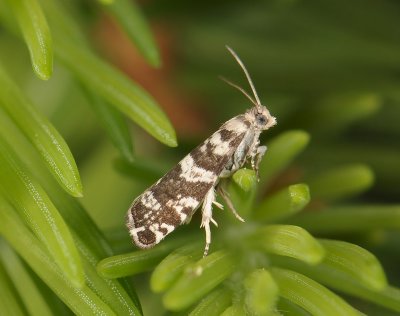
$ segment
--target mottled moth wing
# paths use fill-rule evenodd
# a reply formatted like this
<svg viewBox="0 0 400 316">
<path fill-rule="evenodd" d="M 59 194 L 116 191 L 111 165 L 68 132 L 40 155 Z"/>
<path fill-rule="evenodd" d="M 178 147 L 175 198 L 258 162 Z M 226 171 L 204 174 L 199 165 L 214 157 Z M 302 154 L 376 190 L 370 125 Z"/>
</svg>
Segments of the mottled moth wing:
<svg viewBox="0 0 400 316">
<path fill-rule="evenodd" d="M 239 115 L 222 125 L 220 129 L 191 152 L 176 166 L 135 200 L 128 211 L 127 218 L 127 225 L 134 242 L 139 248 L 150 248 L 158 243 L 178 226 L 191 218 L 194 212 L 199 206 L 210 189 L 215 186 L 221 173 L 231 160 L 234 153 L 243 139 L 250 125 L 245 119 L 244 115 Z"/>
</svg>

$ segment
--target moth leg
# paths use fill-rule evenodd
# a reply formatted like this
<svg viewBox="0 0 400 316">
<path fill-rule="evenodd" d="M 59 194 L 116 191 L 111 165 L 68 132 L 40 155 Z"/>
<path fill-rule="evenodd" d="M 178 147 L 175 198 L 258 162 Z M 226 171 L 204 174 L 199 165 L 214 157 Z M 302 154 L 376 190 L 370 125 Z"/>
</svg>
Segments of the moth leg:
<svg viewBox="0 0 400 316">
<path fill-rule="evenodd" d="M 217 207 L 222 210 L 224 209 L 224 206 L 220 203 L 216 201 L 214 201 L 213 204 Z"/>
<path fill-rule="evenodd" d="M 267 147 L 265 146 L 259 146 L 256 151 L 254 155 L 253 157 L 252 155 L 252 166 L 256 173 L 257 179 L 259 182 L 259 165 L 261 161 L 261 160 L 265 153 L 267 149 Z"/>
<path fill-rule="evenodd" d="M 239 221 L 244 222 L 244 219 L 239 215 L 232 202 L 228 193 L 223 186 L 224 185 L 219 184 L 217 187 L 217 191 L 223 199 L 227 205 L 228 207 L 234 215 Z"/>
<path fill-rule="evenodd" d="M 254 171 L 255 169 L 257 152 L 259 147 L 259 139 L 255 138 L 254 139 L 252 143 L 249 148 L 248 153 L 249 154 L 247 154 L 250 159 L 251 166 Z"/>
<path fill-rule="evenodd" d="M 206 235 L 206 244 L 203 256 L 207 256 L 211 242 L 211 236 L 210 223 L 211 221 L 214 225 L 218 226 L 216 222 L 212 217 L 212 206 L 215 200 L 215 194 L 214 187 L 212 187 L 207 193 L 204 199 L 202 207 L 202 221 L 200 227 L 204 227 Z"/>
</svg>

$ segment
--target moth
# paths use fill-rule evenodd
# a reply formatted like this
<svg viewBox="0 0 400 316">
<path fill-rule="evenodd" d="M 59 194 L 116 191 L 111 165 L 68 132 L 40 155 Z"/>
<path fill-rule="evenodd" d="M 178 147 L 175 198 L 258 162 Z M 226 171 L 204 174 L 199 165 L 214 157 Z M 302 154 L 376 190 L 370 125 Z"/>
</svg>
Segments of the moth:
<svg viewBox="0 0 400 316">
<path fill-rule="evenodd" d="M 210 223 L 217 224 L 212 215 L 213 204 L 222 210 L 223 206 L 215 200 L 217 191 L 238 220 L 244 221 L 238 214 L 221 182 L 222 178 L 228 178 L 248 161 L 258 177 L 258 167 L 262 157 L 266 151 L 266 146 L 260 146 L 259 137 L 262 131 L 267 130 L 276 124 L 276 119 L 270 113 L 266 107 L 262 105 L 248 71 L 238 56 L 230 47 L 225 46 L 242 69 L 247 79 L 254 96 L 254 99 L 241 87 L 223 78 L 225 82 L 242 92 L 254 105 L 244 113 L 237 116 L 224 123 L 218 130 L 186 156 L 171 170 L 143 193 L 134 200 L 127 213 L 127 226 L 134 243 L 140 248 L 149 248 L 154 246 L 181 224 L 188 223 L 196 210 L 201 206 L 202 218 L 200 227 L 205 228 L 206 241 L 204 256 L 208 254 L 211 241 Z"/>
</svg>

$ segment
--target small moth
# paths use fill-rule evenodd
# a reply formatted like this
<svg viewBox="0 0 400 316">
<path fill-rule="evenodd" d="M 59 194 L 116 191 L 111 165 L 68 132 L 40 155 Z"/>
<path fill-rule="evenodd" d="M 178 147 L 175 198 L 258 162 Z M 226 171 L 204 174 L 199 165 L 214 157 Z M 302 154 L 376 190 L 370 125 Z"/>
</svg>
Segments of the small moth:
<svg viewBox="0 0 400 316">
<path fill-rule="evenodd" d="M 154 246 L 181 224 L 188 223 L 196 210 L 201 204 L 202 216 L 201 227 L 205 228 L 206 240 L 204 256 L 208 254 L 211 238 L 210 222 L 217 226 L 216 222 L 212 217 L 212 205 L 222 209 L 222 205 L 216 201 L 216 192 L 219 193 L 233 213 L 240 221 L 244 221 L 236 211 L 227 193 L 221 184 L 220 179 L 230 177 L 249 160 L 253 170 L 258 174 L 258 166 L 267 148 L 259 145 L 259 137 L 261 132 L 268 129 L 276 124 L 276 119 L 270 113 L 266 107 L 261 104 L 252 81 L 246 68 L 238 56 L 229 46 L 226 47 L 243 70 L 254 95 L 255 100 L 241 87 L 223 78 L 227 83 L 240 91 L 255 105 L 244 113 L 233 118 L 222 125 L 218 130 L 186 156 L 177 165 L 132 202 L 127 214 L 127 226 L 135 244 L 140 248 L 149 248 Z"/>
</svg>

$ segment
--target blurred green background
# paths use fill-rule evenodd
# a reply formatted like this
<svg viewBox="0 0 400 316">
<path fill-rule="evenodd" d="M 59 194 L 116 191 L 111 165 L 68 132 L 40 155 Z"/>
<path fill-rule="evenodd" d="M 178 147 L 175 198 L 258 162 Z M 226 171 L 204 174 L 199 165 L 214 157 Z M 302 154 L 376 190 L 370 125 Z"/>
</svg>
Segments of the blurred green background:
<svg viewBox="0 0 400 316">
<path fill-rule="evenodd" d="M 320 1 L 282 0 L 260 1 L 206 1 L 196 2 L 176 0 L 142 1 L 137 4 L 150 27 L 160 54 L 147 51 L 147 62 L 139 41 L 132 43 L 119 10 L 91 1 L 69 1 L 61 14 L 75 24 L 79 33 L 96 54 L 119 69 L 149 92 L 167 115 L 176 131 L 179 146 L 175 148 L 163 145 L 125 117 L 120 120 L 126 122 L 133 139 L 133 150 L 115 146 L 108 136 L 110 127 L 96 110 L 96 89 L 75 78 L 76 74 L 55 48 L 54 72 L 49 80 L 43 82 L 33 73 L 27 46 L 8 21 L 13 18 L 5 8 L 9 1 L 1 0 L 0 63 L 38 111 L 48 118 L 66 141 L 76 161 L 83 186 L 82 204 L 118 253 L 133 251 L 125 225 L 125 213 L 134 198 L 227 120 L 243 112 L 251 106 L 242 95 L 217 78 L 221 75 L 249 89 L 243 73 L 224 47 L 228 45 L 237 52 L 250 72 L 261 100 L 277 119 L 278 125 L 262 135 L 261 142 L 266 143 L 288 130 L 303 130 L 311 136 L 308 146 L 287 168 L 273 177 L 259 195 L 264 196 L 294 183 L 304 182 L 310 185 L 311 201 L 308 212 L 344 205 L 389 205 L 398 211 L 400 199 L 400 124 L 400 4 L 393 0 L 342 0 Z M 400 236 L 398 230 L 399 214 L 388 219 L 393 225 L 385 224 L 367 231 L 325 229 L 320 232 L 308 222 L 303 226 L 316 234 L 355 243 L 374 253 L 383 265 L 390 284 L 400 286 L 399 260 Z M 58 19 L 52 8 L 53 1 L 39 1 L 47 17 L 55 46 L 70 41 L 79 46 L 74 34 L 52 20 Z M 135 277 L 135 285 L 145 311 L 152 315 L 161 315 L 160 297 L 150 293 L 148 275 Z M 396 315 L 399 311 L 391 312 L 353 298 L 344 297 L 367 315 Z M 347 182 L 356 168 L 365 178 L 359 188 Z M 204 238 L 199 228 L 200 216 L 196 214 L 188 230 L 199 230 L 197 237 Z M 86 68 L 86 63 L 76 58 L 73 62 L 78 69 Z M 11 145 L 15 139 L 11 132 L 4 137 Z M 323 183 L 324 175 L 331 176 L 329 184 Z M 223 229 L 222 216 L 215 216 Z M 134 157 L 133 163 L 126 162 L 128 157 Z M 124 5 L 134 5 L 124 0 Z"/>
</svg>

